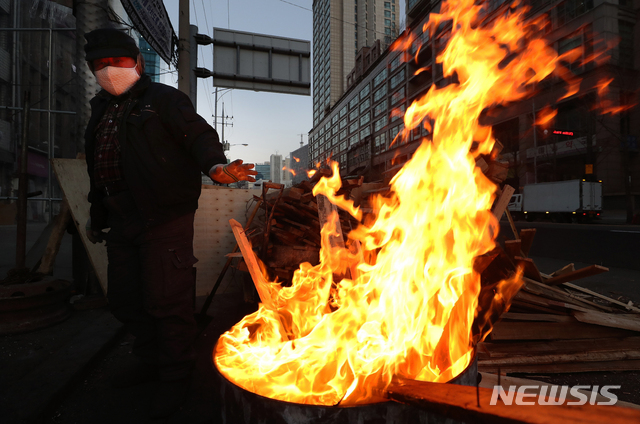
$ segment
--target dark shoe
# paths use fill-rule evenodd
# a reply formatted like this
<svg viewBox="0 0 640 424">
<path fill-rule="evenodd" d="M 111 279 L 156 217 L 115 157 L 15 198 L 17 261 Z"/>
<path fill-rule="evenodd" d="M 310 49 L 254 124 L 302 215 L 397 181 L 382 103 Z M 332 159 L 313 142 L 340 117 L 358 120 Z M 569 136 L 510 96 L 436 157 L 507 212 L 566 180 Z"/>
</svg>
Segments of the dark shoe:
<svg viewBox="0 0 640 424">
<path fill-rule="evenodd" d="M 150 418 L 157 419 L 168 417 L 179 409 L 182 405 L 186 397 L 190 385 L 191 379 L 189 378 L 182 378 L 184 379 L 169 381 L 160 381 L 157 387 L 156 392 L 152 400 L 150 412 Z"/>
<path fill-rule="evenodd" d="M 117 388 L 123 388 L 130 387 L 145 383 L 156 379 L 158 375 L 158 371 L 157 366 L 141 362 L 138 362 L 119 371 L 112 380 L 112 387 Z"/>
</svg>

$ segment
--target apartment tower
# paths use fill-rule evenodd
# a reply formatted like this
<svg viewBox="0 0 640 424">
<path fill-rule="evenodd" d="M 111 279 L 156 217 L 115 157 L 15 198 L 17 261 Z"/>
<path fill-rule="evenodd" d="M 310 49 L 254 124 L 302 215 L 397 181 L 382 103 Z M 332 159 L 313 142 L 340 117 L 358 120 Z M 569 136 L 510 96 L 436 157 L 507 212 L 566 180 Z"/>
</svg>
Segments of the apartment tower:
<svg viewBox="0 0 640 424">
<path fill-rule="evenodd" d="M 357 52 L 363 48 L 373 46 L 376 40 L 380 40 L 382 51 L 397 37 L 399 25 L 399 0 L 314 0 L 313 5 L 313 89 L 314 125 L 315 127 L 347 90 L 347 75 L 355 68 Z"/>
</svg>

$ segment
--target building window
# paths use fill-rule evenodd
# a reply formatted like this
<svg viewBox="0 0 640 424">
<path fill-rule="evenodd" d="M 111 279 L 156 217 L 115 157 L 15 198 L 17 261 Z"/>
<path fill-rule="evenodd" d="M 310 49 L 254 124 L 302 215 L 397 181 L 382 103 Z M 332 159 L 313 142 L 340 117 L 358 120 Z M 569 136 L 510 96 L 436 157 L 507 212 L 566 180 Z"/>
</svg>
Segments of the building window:
<svg viewBox="0 0 640 424">
<path fill-rule="evenodd" d="M 371 134 L 371 131 L 370 126 L 366 126 L 360 133 L 360 140 L 363 140 Z"/>
<path fill-rule="evenodd" d="M 558 26 L 562 26 L 569 21 L 593 8 L 593 0 L 568 0 L 561 3 L 556 6 L 557 24 Z"/>
<path fill-rule="evenodd" d="M 386 115 L 384 116 L 376 121 L 375 120 L 374 127 L 374 132 L 377 132 L 384 128 L 387 124 L 387 117 Z"/>
<path fill-rule="evenodd" d="M 387 69 L 385 68 L 374 78 L 373 85 L 375 87 L 379 86 L 380 84 L 386 80 L 387 76 Z"/>
<path fill-rule="evenodd" d="M 390 71 L 391 72 L 392 72 L 400 66 L 402 62 L 401 61 L 401 56 L 399 55 L 392 60 L 391 61 L 389 65 Z"/>
<path fill-rule="evenodd" d="M 370 123 L 370 113 L 367 112 L 367 113 L 360 118 L 360 124 L 361 126 L 366 125 L 369 121 Z"/>
<path fill-rule="evenodd" d="M 392 17 L 391 16 L 391 12 L 387 10 L 384 11 L 384 16 L 388 18 Z"/>
<path fill-rule="evenodd" d="M 403 117 L 406 109 L 406 106 L 403 104 L 396 108 L 392 111 L 391 118 L 391 122 L 394 122 L 399 119 Z"/>
<path fill-rule="evenodd" d="M 369 84 L 366 84 L 364 88 L 360 91 L 359 96 L 360 101 L 370 93 L 370 88 Z"/>
<path fill-rule="evenodd" d="M 383 133 L 375 137 L 374 144 L 374 154 L 378 154 L 385 151 L 387 146 L 386 145 L 386 133 Z"/>
<path fill-rule="evenodd" d="M 374 107 L 374 116 L 376 117 L 383 113 L 387 111 L 387 101 L 386 99 Z"/>
<path fill-rule="evenodd" d="M 391 95 L 391 103 L 392 105 L 404 100 L 405 96 L 405 87 L 402 87 Z"/>
<path fill-rule="evenodd" d="M 388 86 L 384 85 L 376 91 L 373 96 L 374 96 L 374 102 L 376 102 L 384 97 L 387 93 L 387 87 Z"/>
<path fill-rule="evenodd" d="M 345 106 L 340 110 L 339 115 L 341 118 L 346 115 L 347 111 L 347 106 Z"/>
<path fill-rule="evenodd" d="M 349 108 L 350 110 L 357 106 L 359 100 L 357 96 L 356 95 L 349 103 Z"/>
<path fill-rule="evenodd" d="M 355 122 L 349 126 L 349 133 L 352 134 L 358 130 L 359 126 L 359 122 L 357 121 Z"/>
<path fill-rule="evenodd" d="M 620 20 L 619 25 L 620 42 L 619 45 L 619 65 L 623 67 L 633 68 L 634 54 L 634 40 L 633 35 L 634 27 L 633 23 Z"/>
<path fill-rule="evenodd" d="M 368 98 L 363 102 L 361 103 L 359 108 L 360 112 L 361 113 L 362 113 L 367 110 L 370 106 L 370 98 Z"/>
<path fill-rule="evenodd" d="M 390 81 L 390 88 L 393 89 L 398 86 L 401 82 L 405 80 L 405 71 L 403 68 L 402 70 L 392 77 Z"/>
<path fill-rule="evenodd" d="M 339 128 L 342 129 L 346 127 L 347 123 L 347 119 L 342 119 L 339 124 Z"/>
<path fill-rule="evenodd" d="M 358 118 L 359 110 L 358 109 L 354 109 L 349 115 L 349 120 L 352 121 Z"/>
<path fill-rule="evenodd" d="M 582 47 L 582 33 L 578 32 L 577 34 L 574 34 L 567 37 L 563 38 L 558 41 L 558 54 L 561 55 L 576 48 Z M 573 71 L 579 70 L 581 60 L 579 59 L 570 64 L 569 68 Z"/>
</svg>

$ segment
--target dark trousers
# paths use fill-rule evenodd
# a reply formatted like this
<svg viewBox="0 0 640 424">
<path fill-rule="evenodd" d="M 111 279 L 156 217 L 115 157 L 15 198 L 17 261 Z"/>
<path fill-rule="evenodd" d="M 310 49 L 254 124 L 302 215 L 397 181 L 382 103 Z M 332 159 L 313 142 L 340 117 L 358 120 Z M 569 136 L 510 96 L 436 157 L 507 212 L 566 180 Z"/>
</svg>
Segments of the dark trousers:
<svg viewBox="0 0 640 424">
<path fill-rule="evenodd" d="M 107 198 L 104 202 L 109 211 L 110 230 L 106 238 L 108 258 L 108 298 L 112 314 L 127 326 L 128 331 L 136 337 L 132 352 L 144 362 L 158 365 L 161 380 L 173 380 L 188 377 L 195 362 L 195 351 L 192 345 L 196 334 L 196 325 L 193 314 L 195 275 L 193 266 L 197 260 L 193 255 L 193 232 L 194 212 L 165 223 L 151 227 L 146 226 L 135 205 L 134 199 L 128 190 Z"/>
</svg>

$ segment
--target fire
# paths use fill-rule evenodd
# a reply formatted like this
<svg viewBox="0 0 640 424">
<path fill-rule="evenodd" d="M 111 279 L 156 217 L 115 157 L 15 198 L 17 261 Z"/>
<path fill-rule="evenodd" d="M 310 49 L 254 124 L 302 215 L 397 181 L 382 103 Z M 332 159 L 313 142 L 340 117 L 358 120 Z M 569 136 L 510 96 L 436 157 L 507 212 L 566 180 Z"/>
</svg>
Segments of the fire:
<svg viewBox="0 0 640 424">
<path fill-rule="evenodd" d="M 323 230 L 319 265 L 301 264 L 288 288 L 269 282 L 270 307 L 261 304 L 257 312 L 246 317 L 219 339 L 214 355 L 216 366 L 229 380 L 259 395 L 293 402 L 324 405 L 365 403 L 377 399 L 394 376 L 446 383 L 469 366 L 478 336 L 471 333 L 480 291 L 480 276 L 473 268 L 475 258 L 493 249 L 499 225 L 491 210 L 497 188 L 475 165 L 476 156 L 490 153 L 494 143 L 490 128 L 479 125 L 479 117 L 484 108 L 523 99 L 529 91 L 528 87 L 553 73 L 558 56 L 539 36 L 542 32 L 531 22 L 524 23 L 523 7 L 479 26 L 480 7 L 472 0 L 452 0 L 442 3 L 441 14 L 431 16 L 429 28 L 433 33 L 441 22 L 451 21 L 453 27 L 447 47 L 436 57 L 448 78 L 456 74 L 458 82 L 439 89 L 433 86 L 424 97 L 411 105 L 404 116 L 405 136 L 418 125 L 432 126 L 432 140 L 424 140 L 413 156 L 391 181 L 391 195 L 374 199 L 375 218 L 350 232 L 345 247 L 329 243 L 339 224 L 337 214 L 331 214 Z M 321 179 L 313 190 L 359 219 L 362 212 L 344 197 L 334 195 L 340 187 L 337 163 L 332 163 L 333 176 Z M 519 274 L 500 283 L 495 302 L 502 302 L 521 285 Z M 397 42 L 404 50 L 411 43 Z"/>
</svg>

